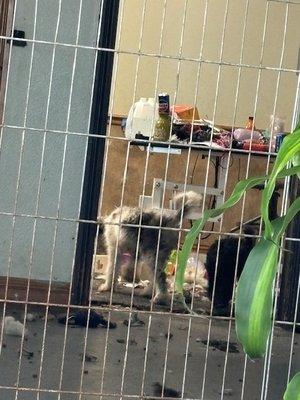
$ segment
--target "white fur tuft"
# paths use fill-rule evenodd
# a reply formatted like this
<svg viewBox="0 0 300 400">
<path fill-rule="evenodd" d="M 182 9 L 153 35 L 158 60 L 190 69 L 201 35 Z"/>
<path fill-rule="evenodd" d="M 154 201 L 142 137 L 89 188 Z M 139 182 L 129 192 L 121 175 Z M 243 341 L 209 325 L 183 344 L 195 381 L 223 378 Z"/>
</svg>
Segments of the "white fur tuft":
<svg viewBox="0 0 300 400">
<path fill-rule="evenodd" d="M 202 195 L 192 191 L 189 191 L 184 194 L 184 192 L 181 192 L 174 196 L 173 199 L 176 208 L 181 208 L 184 206 L 195 207 L 199 207 L 202 205 L 202 201 L 203 197 Z"/>
<path fill-rule="evenodd" d="M 24 336 L 27 337 L 28 333 L 27 329 L 25 329 L 24 325 L 20 322 L 16 320 L 15 319 L 14 317 L 10 316 L 6 316 L 4 319 L 4 333 L 11 336 L 19 336 L 21 337 L 24 331 Z"/>
</svg>

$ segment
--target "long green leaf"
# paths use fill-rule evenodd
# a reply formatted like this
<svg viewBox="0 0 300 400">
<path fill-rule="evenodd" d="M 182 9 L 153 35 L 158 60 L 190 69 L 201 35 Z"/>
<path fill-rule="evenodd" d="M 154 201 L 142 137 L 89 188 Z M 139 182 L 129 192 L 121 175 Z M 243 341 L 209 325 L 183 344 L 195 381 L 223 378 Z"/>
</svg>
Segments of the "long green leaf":
<svg viewBox="0 0 300 400">
<path fill-rule="evenodd" d="M 292 160 L 292 165 L 295 166 L 299 166 L 300 164 L 300 152 L 296 153 Z M 300 120 L 299 120 L 295 128 L 295 131 L 300 130 Z M 300 180 L 300 172 L 298 175 L 297 173 L 297 175 Z"/>
<path fill-rule="evenodd" d="M 275 226 L 273 240 L 277 243 L 279 244 L 279 242 L 285 231 L 287 227 L 292 220 L 300 210 L 300 197 L 299 197 L 291 204 L 285 216 L 279 218 L 275 221 L 274 228 Z"/>
<path fill-rule="evenodd" d="M 285 393 L 284 396 L 283 400 L 300 400 L 300 372 L 298 372 L 289 383 Z"/>
<path fill-rule="evenodd" d="M 265 234 L 266 238 L 271 239 L 273 233 L 272 226 L 270 222 L 268 210 L 268 205 L 274 191 L 276 180 L 278 178 L 278 174 L 285 168 L 288 163 L 292 161 L 295 156 L 299 153 L 300 149 L 300 129 L 298 129 L 285 137 L 277 155 L 274 165 L 266 186 L 263 192 L 262 196 L 261 209 L 261 213 L 265 226 Z"/>
<path fill-rule="evenodd" d="M 204 212 L 202 218 L 196 220 L 186 237 L 181 251 L 179 252 L 178 261 L 178 267 L 176 272 L 175 287 L 177 293 L 182 294 L 183 290 L 185 267 L 195 241 L 208 220 L 219 216 L 238 202 L 246 191 L 251 188 L 266 181 L 270 177 L 268 176 L 251 178 L 238 182 L 229 198 L 219 207 L 215 209 L 207 210 Z M 300 173 L 300 165 L 282 171 L 278 174 L 278 178 L 282 178 Z"/>
<path fill-rule="evenodd" d="M 292 160 L 292 165 L 295 166 L 299 166 L 300 164 L 300 152 L 296 153 Z M 300 174 L 297 174 L 297 175 L 300 180 Z"/>
<path fill-rule="evenodd" d="M 276 270 L 279 248 L 276 244 L 264 238 L 262 238 L 258 244 L 253 248 L 249 255 L 237 286 L 235 309 L 236 325 L 236 331 L 238 339 L 243 346 L 245 352 L 251 358 L 260 358 L 265 354 L 267 342 L 271 327 L 271 320 L 273 297 L 273 293 L 272 289 Z"/>
<path fill-rule="evenodd" d="M 288 225 L 295 216 L 300 210 L 300 197 L 292 203 L 285 216 L 279 218 L 271 222 L 274 234 L 272 241 L 262 236 L 259 242 L 252 250 L 249 255 L 240 278 L 237 286 L 235 310 L 236 320 L 236 330 L 238 338 L 250 358 L 258 358 L 263 356 L 266 352 L 267 342 L 270 332 L 273 303 L 273 287 L 276 274 L 280 241 Z"/>
</svg>

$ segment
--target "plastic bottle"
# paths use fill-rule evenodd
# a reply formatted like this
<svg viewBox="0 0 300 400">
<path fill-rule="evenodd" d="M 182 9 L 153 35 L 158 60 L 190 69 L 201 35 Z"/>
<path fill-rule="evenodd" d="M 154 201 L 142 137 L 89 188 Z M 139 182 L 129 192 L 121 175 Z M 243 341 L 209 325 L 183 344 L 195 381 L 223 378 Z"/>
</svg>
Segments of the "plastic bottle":
<svg viewBox="0 0 300 400">
<path fill-rule="evenodd" d="M 169 97 L 169 95 L 164 93 L 158 96 L 159 106 L 159 116 L 157 120 L 155 126 L 153 139 L 160 141 L 168 141 L 169 139 L 171 124 L 171 117 L 169 114 L 170 110 Z"/>
<path fill-rule="evenodd" d="M 133 105 L 130 110 L 128 116 L 126 123 L 125 131 L 125 135 L 129 140 L 134 140 L 136 134 L 141 134 L 148 137 L 151 137 L 154 129 L 156 119 L 158 118 L 158 107 L 154 99 L 150 98 L 140 98 L 140 100 Z"/>
<path fill-rule="evenodd" d="M 280 117 L 273 115 L 271 115 L 270 118 L 270 129 L 269 127 L 270 134 L 271 146 L 271 150 L 274 152 L 276 148 L 276 138 L 278 134 L 280 134 L 284 133 L 284 119 Z"/>
<path fill-rule="evenodd" d="M 251 129 L 255 130 L 255 127 L 253 123 L 254 117 L 250 116 L 249 115 L 248 121 L 245 128 L 249 130 L 253 130 Z"/>
</svg>

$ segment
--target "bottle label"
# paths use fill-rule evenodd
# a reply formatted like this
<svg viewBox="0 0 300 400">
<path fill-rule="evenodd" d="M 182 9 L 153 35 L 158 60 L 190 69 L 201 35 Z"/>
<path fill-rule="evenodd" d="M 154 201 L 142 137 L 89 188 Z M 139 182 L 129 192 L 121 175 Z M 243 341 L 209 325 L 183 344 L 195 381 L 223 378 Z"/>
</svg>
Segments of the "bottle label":
<svg viewBox="0 0 300 400">
<path fill-rule="evenodd" d="M 158 95 L 159 109 L 159 114 L 169 114 L 170 109 L 169 108 L 169 95 L 164 93 Z"/>
</svg>

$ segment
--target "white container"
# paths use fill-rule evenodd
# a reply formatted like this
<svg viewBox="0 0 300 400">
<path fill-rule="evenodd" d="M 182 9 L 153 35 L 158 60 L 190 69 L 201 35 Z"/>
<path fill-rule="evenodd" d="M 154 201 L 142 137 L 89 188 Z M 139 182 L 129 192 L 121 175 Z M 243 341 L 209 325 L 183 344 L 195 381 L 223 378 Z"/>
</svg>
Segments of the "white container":
<svg viewBox="0 0 300 400">
<path fill-rule="evenodd" d="M 125 133 L 126 138 L 130 140 L 134 140 L 136 134 L 141 134 L 145 136 L 152 137 L 155 125 L 155 123 L 158 118 L 158 105 L 153 98 L 142 98 L 132 106 L 129 112 L 128 117 L 126 122 Z"/>
</svg>

